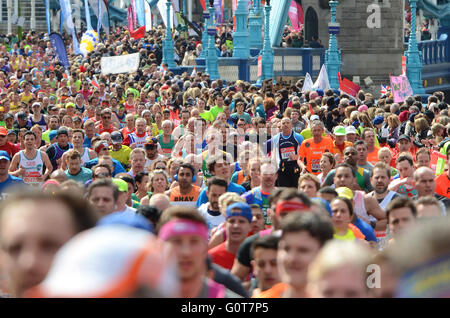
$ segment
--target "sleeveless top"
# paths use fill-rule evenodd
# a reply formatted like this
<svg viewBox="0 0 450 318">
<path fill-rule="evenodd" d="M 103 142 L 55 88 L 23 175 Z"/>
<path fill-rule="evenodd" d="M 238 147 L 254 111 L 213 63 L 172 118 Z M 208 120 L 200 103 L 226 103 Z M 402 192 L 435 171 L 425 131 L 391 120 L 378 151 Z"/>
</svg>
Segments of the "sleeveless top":
<svg viewBox="0 0 450 318">
<path fill-rule="evenodd" d="M 354 191 L 354 201 L 353 199 L 354 205 L 354 209 L 357 216 L 367 223 L 370 224 L 371 221 L 376 221 L 376 220 L 373 216 L 369 216 L 366 209 L 365 204 L 364 198 L 365 192 L 361 191 Z"/>
<path fill-rule="evenodd" d="M 83 165 L 87 162 L 91 160 L 89 156 L 89 148 L 86 148 L 85 146 L 83 154 L 81 156 L 82 163 Z"/>
<path fill-rule="evenodd" d="M 200 188 L 197 186 L 193 185 L 191 190 L 190 193 L 184 195 L 180 193 L 180 189 L 179 186 L 174 187 L 170 192 L 170 196 L 169 196 L 171 204 L 172 205 L 177 205 L 190 206 L 195 207 L 200 192 Z"/>
<path fill-rule="evenodd" d="M 289 164 L 296 164 L 296 161 L 290 159 L 290 155 L 293 154 L 297 154 L 297 152 L 299 145 L 292 131 L 291 134 L 286 138 L 284 137 L 282 133 L 281 133 L 279 141 L 279 153 L 281 161 L 279 162 L 283 162 L 285 163 L 289 162 Z"/>
<path fill-rule="evenodd" d="M 35 122 L 33 119 L 33 116 L 30 116 L 30 120 L 32 124 L 33 127 L 36 124 L 40 126 L 43 132 L 47 130 L 47 124 L 45 120 L 44 115 L 41 114 L 41 118 L 40 120 Z"/>
<path fill-rule="evenodd" d="M 383 211 L 387 211 L 386 210 L 387 205 L 391 202 L 393 198 L 397 193 L 393 191 L 389 191 L 387 195 L 379 204 L 379 205 Z M 371 195 L 374 196 L 374 192 L 372 192 Z"/>
<path fill-rule="evenodd" d="M 162 149 L 163 153 L 166 157 L 170 158 L 171 154 L 175 144 L 174 139 L 171 135 L 170 140 L 168 143 L 164 143 L 163 140 L 163 136 L 161 133 L 158 137 L 158 141 Z"/>
<path fill-rule="evenodd" d="M 147 133 L 142 137 L 137 136 L 136 132 L 133 132 L 128 135 L 130 139 L 130 145 L 134 143 L 136 144 L 136 148 L 144 148 L 147 138 L 149 137 Z"/>
<path fill-rule="evenodd" d="M 25 175 L 22 180 L 26 183 L 34 185 L 39 185 L 40 181 L 36 179 L 42 177 L 44 168 L 44 164 L 42 158 L 42 153 L 38 150 L 36 150 L 36 155 L 31 159 L 26 157 L 23 149 L 19 153 L 19 162 L 18 166 L 21 166 L 26 169 Z"/>
</svg>

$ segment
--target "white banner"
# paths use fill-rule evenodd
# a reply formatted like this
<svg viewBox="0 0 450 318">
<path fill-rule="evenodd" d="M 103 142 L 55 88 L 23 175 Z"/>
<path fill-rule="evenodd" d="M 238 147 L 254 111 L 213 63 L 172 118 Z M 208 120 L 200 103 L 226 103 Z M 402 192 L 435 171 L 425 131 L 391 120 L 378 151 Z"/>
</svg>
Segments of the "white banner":
<svg viewBox="0 0 450 318">
<path fill-rule="evenodd" d="M 101 57 L 101 71 L 103 75 L 111 74 L 126 73 L 132 73 L 138 70 L 140 60 L 139 53 L 132 54 L 110 57 Z"/>
</svg>

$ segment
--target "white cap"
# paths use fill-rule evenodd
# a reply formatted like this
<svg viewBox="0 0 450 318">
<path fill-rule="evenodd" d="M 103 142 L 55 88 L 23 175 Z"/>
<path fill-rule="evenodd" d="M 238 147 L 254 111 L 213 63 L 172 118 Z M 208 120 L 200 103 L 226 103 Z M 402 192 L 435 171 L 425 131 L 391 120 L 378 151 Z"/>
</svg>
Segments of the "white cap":
<svg viewBox="0 0 450 318">
<path fill-rule="evenodd" d="M 315 115 L 311 115 L 310 120 L 311 121 L 316 120 L 320 120 L 320 117 L 319 116 L 314 114 Z"/>
<path fill-rule="evenodd" d="M 350 134 L 354 133 L 352 134 L 357 134 L 356 129 L 354 126 L 347 126 L 346 129 L 346 134 Z"/>
</svg>

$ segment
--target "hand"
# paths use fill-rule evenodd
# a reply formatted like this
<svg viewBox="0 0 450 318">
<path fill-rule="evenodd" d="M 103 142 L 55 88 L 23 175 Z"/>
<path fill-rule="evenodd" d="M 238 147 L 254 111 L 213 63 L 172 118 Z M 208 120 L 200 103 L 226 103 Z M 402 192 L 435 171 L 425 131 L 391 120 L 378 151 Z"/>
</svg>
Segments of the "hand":
<svg viewBox="0 0 450 318">
<path fill-rule="evenodd" d="M 135 149 L 136 148 L 136 144 L 134 143 L 130 145 L 131 150 L 132 149 Z"/>
<path fill-rule="evenodd" d="M 26 169 L 22 166 L 20 166 L 18 170 L 19 171 L 19 175 L 23 177 L 24 177 L 26 173 Z"/>
<path fill-rule="evenodd" d="M 340 154 L 336 153 L 335 156 L 335 161 L 338 163 L 340 163 L 342 158 L 341 158 Z"/>
<path fill-rule="evenodd" d="M 297 160 L 298 159 L 298 155 L 296 154 L 290 154 L 289 158 L 291 159 L 289 160 Z"/>
</svg>

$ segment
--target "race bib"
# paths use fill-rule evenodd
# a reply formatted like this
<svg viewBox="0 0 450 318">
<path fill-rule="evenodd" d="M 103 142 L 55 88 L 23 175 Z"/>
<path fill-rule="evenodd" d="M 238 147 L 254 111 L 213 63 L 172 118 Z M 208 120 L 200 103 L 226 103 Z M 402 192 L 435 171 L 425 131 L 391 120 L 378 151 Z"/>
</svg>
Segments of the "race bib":
<svg viewBox="0 0 450 318">
<path fill-rule="evenodd" d="M 284 160 L 290 160 L 290 156 L 291 154 L 295 155 L 295 148 L 293 147 L 285 147 L 287 148 L 282 148 L 280 149 L 281 155 L 281 159 Z"/>
<path fill-rule="evenodd" d="M 311 168 L 312 172 L 319 172 L 320 170 L 320 159 L 313 159 L 311 162 Z"/>
</svg>

